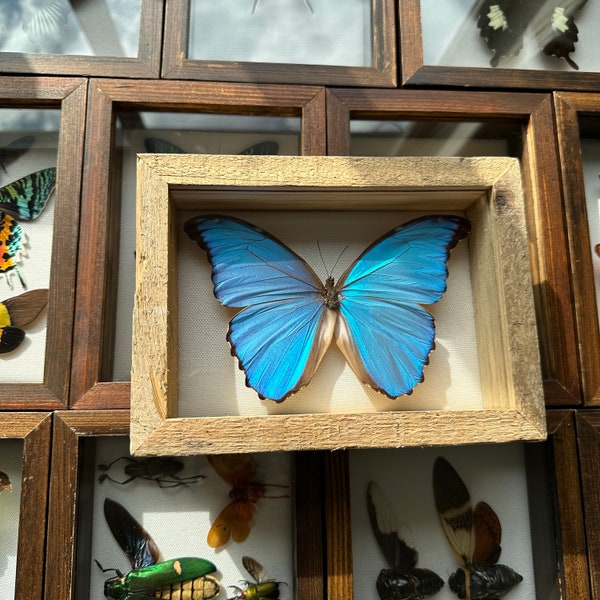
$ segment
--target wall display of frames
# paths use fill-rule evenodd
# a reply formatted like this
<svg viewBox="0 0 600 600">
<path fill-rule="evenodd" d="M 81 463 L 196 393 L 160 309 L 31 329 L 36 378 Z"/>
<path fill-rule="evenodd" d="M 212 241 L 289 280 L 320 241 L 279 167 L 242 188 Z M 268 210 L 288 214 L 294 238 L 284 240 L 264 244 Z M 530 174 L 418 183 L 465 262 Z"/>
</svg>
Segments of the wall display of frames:
<svg viewBox="0 0 600 600">
<path fill-rule="evenodd" d="M 0 269 L 0 360 L 3 364 L 0 379 L 0 406 L 5 409 L 47 409 L 63 407 L 67 404 L 73 318 L 76 244 L 78 239 L 80 174 L 83 154 L 83 124 L 85 112 L 86 86 L 84 80 L 4 78 L 0 83 L 0 200 L 1 235 L 3 248 Z"/>
<path fill-rule="evenodd" d="M 320 598 L 314 590 L 322 591 L 321 539 L 313 534 L 322 528 L 314 519 L 320 515 L 318 488 L 319 472 L 313 467 L 314 457 L 299 457 L 298 463 L 290 453 L 263 453 L 240 455 L 170 457 L 136 459 L 128 456 L 127 411 L 60 411 L 55 414 L 54 445 L 48 548 L 62 548 L 61 552 L 48 557 L 46 577 L 46 598 L 96 598 L 103 594 L 105 581 L 114 576 L 114 570 L 103 573 L 96 561 L 105 569 L 118 569 L 127 575 L 133 568 L 123 545 L 113 534 L 114 524 L 125 534 L 136 540 L 143 536 L 130 521 L 134 518 L 155 542 L 165 561 L 188 556 L 203 558 L 213 563 L 217 570 L 209 574 L 219 583 L 221 597 L 232 593 L 229 586 L 237 586 L 242 590 L 255 582 L 242 563 L 242 556 L 250 556 L 263 566 L 270 578 L 279 583 L 282 596 Z M 225 540 L 222 527 L 215 539 L 222 545 L 214 547 L 209 544 L 208 535 L 214 521 L 231 524 L 232 511 L 221 513 L 231 502 L 235 503 L 234 514 L 253 518 L 246 540 Z M 310 532 L 299 519 L 310 511 L 314 513 L 311 523 L 316 529 Z M 236 481 L 236 500 L 229 496 L 234 477 Z M 122 506 L 130 516 L 124 515 L 115 502 Z M 128 472 L 141 475 L 130 480 Z M 204 583 L 212 589 L 215 580 Z"/>
<path fill-rule="evenodd" d="M 491 3 L 484 0 L 472 0 L 468 2 L 446 2 L 441 8 L 435 0 L 408 0 L 399 4 L 401 73 L 403 85 L 483 86 L 493 88 L 528 88 L 584 90 L 598 85 L 600 48 L 596 32 L 600 18 L 600 7 L 596 2 L 583 0 L 566 3 L 537 1 Z"/>
<path fill-rule="evenodd" d="M 3 9 L 0 39 L 0 72 L 11 73 L 24 73 L 137 77 L 158 77 L 162 39 L 163 3 L 152 0 L 94 0 L 87 2 L 76 0 L 55 0 L 44 2 L 33 0 L 7 0 Z"/>
<path fill-rule="evenodd" d="M 396 85 L 395 9 L 393 0 L 242 0 L 224 0 L 218 3 L 206 3 L 199 0 L 170 0 L 166 6 L 165 37 L 162 77 L 177 79 L 226 80 L 249 82 L 291 83 L 392 87 Z"/>
<path fill-rule="evenodd" d="M 445 485 L 455 480 L 445 477 L 448 469 L 434 468 L 437 457 L 443 457 L 455 470 L 467 489 L 473 508 L 482 500 L 488 503 L 500 521 L 502 548 L 498 563 L 506 565 L 523 577 L 507 594 L 506 598 L 548 599 L 590 597 L 577 460 L 574 414 L 568 411 L 550 411 L 548 416 L 549 440 L 546 444 L 513 443 L 500 445 L 372 450 L 355 450 L 327 455 L 325 469 L 334 479 L 334 484 L 326 492 L 326 519 L 328 535 L 328 571 L 349 575 L 329 580 L 328 597 L 379 599 L 376 586 L 378 577 L 391 586 L 390 574 L 379 574 L 390 567 L 378 542 L 369 516 L 368 495 L 380 527 L 384 524 L 418 552 L 417 568 L 433 570 L 442 580 L 436 583 L 432 575 L 421 576 L 423 584 L 443 588 L 433 597 L 450 599 L 458 597 L 450 591 L 448 580 L 459 565 L 444 534 L 438 514 L 438 506 L 446 506 Z M 369 490 L 369 481 L 376 482 Z"/>
<path fill-rule="evenodd" d="M 6 412 L 0 414 L 0 583 L 4 595 L 19 600 L 31 599 L 40 600 L 43 596 L 43 571 L 40 567 L 44 562 L 47 500 L 51 427 L 51 415 L 47 413 L 18 413 Z"/>
<path fill-rule="evenodd" d="M 340 89 L 327 91 L 328 154 L 337 155 L 359 154 L 378 155 L 446 155 L 467 156 L 472 154 L 513 156 L 520 160 L 522 170 L 539 336 L 546 405 L 573 405 L 582 402 L 574 316 L 571 305 L 572 289 L 569 266 L 562 253 L 555 251 L 567 245 L 559 176 L 560 169 L 558 153 L 556 149 L 551 98 L 545 95 L 479 92 L 460 93 L 404 90 L 399 91 Z"/>
<path fill-rule="evenodd" d="M 516 159 L 286 157 L 280 156 L 149 155 L 139 158 L 137 216 L 137 276 L 134 313 L 131 397 L 133 454 L 146 455 L 169 449 L 169 453 L 225 452 L 413 445 L 521 439 L 540 440 L 546 434 L 520 171 Z M 425 382 L 417 385 L 411 395 L 391 399 L 360 383 L 340 353 L 331 349 L 306 386 L 284 401 L 262 400 L 246 383 L 225 339 L 230 313 L 214 299 L 207 258 L 183 232 L 183 222 L 199 213 L 222 212 L 253 222 L 288 243 L 319 272 L 318 241 L 324 263 L 333 265 L 348 241 L 354 256 L 394 225 L 425 214 L 462 214 L 471 221 L 471 234 L 452 251 L 448 289 L 442 301 L 427 307 L 436 317 L 436 346 L 424 371 Z M 257 438 L 247 432 L 268 428 L 269 436 Z M 498 248 L 511 246 L 510 261 Z M 160 248 L 151 240 L 168 239 Z"/>
<path fill-rule="evenodd" d="M 83 189 L 82 226 L 88 234 L 80 240 L 78 293 L 75 329 L 72 404 L 76 408 L 127 408 L 129 404 L 129 376 L 131 356 L 131 312 L 133 304 L 135 253 L 135 157 L 137 153 L 152 152 L 233 153 L 324 154 L 326 149 L 323 128 L 325 109 L 323 89 L 312 87 L 281 88 L 276 86 L 259 86 L 180 82 L 127 82 L 105 80 L 91 83 L 90 118 L 87 131 L 88 151 L 85 162 Z"/>
<path fill-rule="evenodd" d="M 595 248 L 600 240 L 600 97 L 592 94 L 560 93 L 556 95 L 556 111 L 566 213 L 569 235 L 569 256 L 574 288 L 574 303 L 579 341 L 578 348 L 581 371 L 584 404 L 596 405 L 600 404 L 600 338 L 598 322 L 600 311 L 600 256 Z"/>
</svg>

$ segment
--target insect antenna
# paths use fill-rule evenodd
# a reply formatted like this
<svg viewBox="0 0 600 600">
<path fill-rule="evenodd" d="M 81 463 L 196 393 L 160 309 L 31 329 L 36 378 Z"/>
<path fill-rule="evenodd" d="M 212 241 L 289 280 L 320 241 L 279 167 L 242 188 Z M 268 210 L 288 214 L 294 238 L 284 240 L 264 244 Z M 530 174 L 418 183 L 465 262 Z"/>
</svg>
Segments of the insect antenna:
<svg viewBox="0 0 600 600">
<path fill-rule="evenodd" d="M 319 240 L 317 240 L 317 245 L 319 253 L 320 258 L 323 265 L 328 278 L 332 277 L 332 273 L 336 270 L 337 266 L 343 255 L 349 247 L 349 245 L 346 245 L 339 254 L 335 262 L 331 271 L 329 270 L 323 255 Z"/>
<path fill-rule="evenodd" d="M 100 562 L 96 559 L 94 559 L 95 562 L 100 569 L 103 573 L 109 572 L 111 571 L 115 573 L 117 577 L 124 577 L 123 573 L 119 570 L 114 568 L 103 568 Z"/>
</svg>

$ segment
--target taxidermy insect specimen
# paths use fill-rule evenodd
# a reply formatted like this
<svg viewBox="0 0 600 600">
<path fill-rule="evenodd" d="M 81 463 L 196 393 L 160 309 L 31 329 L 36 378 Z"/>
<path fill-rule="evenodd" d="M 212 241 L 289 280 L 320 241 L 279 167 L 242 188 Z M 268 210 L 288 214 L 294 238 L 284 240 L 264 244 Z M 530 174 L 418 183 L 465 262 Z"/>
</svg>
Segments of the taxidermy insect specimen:
<svg viewBox="0 0 600 600">
<path fill-rule="evenodd" d="M 28 150 L 34 141 L 34 136 L 29 135 L 17 139 L 4 146 L 0 147 L 0 166 L 5 174 L 7 171 L 6 166 L 16 160 Z"/>
<path fill-rule="evenodd" d="M 17 267 L 17 263 L 26 243 L 26 238 L 18 220 L 32 220 L 38 217 L 46 205 L 55 187 L 56 177 L 56 168 L 48 168 L 30 174 L 0 189 L 0 273 L 6 276 L 10 271 L 15 270 L 23 288 L 27 287 Z"/>
<path fill-rule="evenodd" d="M 244 541 L 248 536 L 253 525 L 255 513 L 257 509 L 256 502 L 263 497 L 276 498 L 288 497 L 287 495 L 271 496 L 266 496 L 266 487 L 277 487 L 286 488 L 287 486 L 272 484 L 266 484 L 256 480 L 256 462 L 251 454 L 224 454 L 222 455 L 208 455 L 207 458 L 214 469 L 232 488 L 229 493 L 230 501 L 218 515 L 209 530 L 207 537 L 207 542 L 211 547 L 216 548 L 224 545 L 231 539 L 239 543 Z"/>
<path fill-rule="evenodd" d="M 418 552 L 407 544 L 398 534 L 398 526 L 393 508 L 381 489 L 374 481 L 368 483 L 367 494 L 367 508 L 372 529 L 378 544 L 390 568 L 381 570 L 376 582 L 376 586 L 381 600 L 419 600 L 436 594 L 444 585 L 443 580 L 434 572 L 428 569 L 417 568 Z"/>
<path fill-rule="evenodd" d="M 45 307 L 48 301 L 48 289 L 36 289 L 5 300 L 0 303 L 0 354 L 8 353 L 14 350 L 21 344 L 25 337 L 25 332 L 22 328 L 33 322 Z"/>
<path fill-rule="evenodd" d="M 185 599 L 192 600 L 208 600 L 218 595 L 220 591 L 219 582 L 209 574 L 217 570 L 212 562 L 201 558 L 189 557 L 163 561 L 161 554 L 152 538 L 121 504 L 106 497 L 104 504 L 104 512 L 107 523 L 117 542 L 127 555 L 132 565 L 132 570 L 125 575 L 116 569 L 105 569 L 96 561 L 102 572 L 114 571 L 116 575 L 105 582 L 104 591 L 106 598 L 114 600 L 140 600 L 158 597 L 173 600 Z"/>
<path fill-rule="evenodd" d="M 9 476 L 4 472 L 0 471 L 0 493 L 4 492 L 2 491 L 7 491 L 11 492 L 12 490 L 12 485 L 10 481 Z"/>
<path fill-rule="evenodd" d="M 176 145 L 162 139 L 154 137 L 149 137 L 144 140 L 146 151 L 150 153 L 160 153 L 183 154 L 187 152 Z M 260 142 L 249 147 L 238 154 L 242 155 L 276 155 L 279 148 L 279 143 L 272 141 Z"/>
<path fill-rule="evenodd" d="M 242 556 L 242 562 L 245 568 L 254 580 L 254 583 L 245 580 L 246 587 L 243 589 L 237 586 L 229 586 L 234 589 L 235 593 L 234 597 L 230 600 L 242 599 L 249 600 L 260 600 L 264 599 L 273 600 L 279 598 L 279 587 L 282 582 L 280 582 L 268 579 L 266 571 L 260 563 L 250 556 Z"/>
<path fill-rule="evenodd" d="M 485 0 L 481 5 L 477 24 L 481 35 L 494 55 L 490 62 L 491 66 L 496 67 L 501 57 L 516 56 L 522 48 L 523 36 L 530 24 L 535 34 L 538 45 L 545 54 L 565 59 L 572 68 L 578 69 L 578 65 L 570 58 L 570 54 L 575 51 L 575 44 L 578 40 L 578 30 L 573 18 L 588 0 Z"/>
<path fill-rule="evenodd" d="M 138 459 L 127 456 L 121 456 L 110 463 L 106 465 L 102 464 L 98 465 L 98 469 L 105 472 L 99 476 L 98 481 L 101 483 L 107 479 L 117 484 L 124 485 L 136 479 L 141 479 L 156 482 L 161 488 L 171 487 L 186 486 L 191 483 L 198 483 L 206 478 L 202 475 L 198 475 L 182 477 L 177 474 L 183 470 L 184 466 L 182 462 L 172 457 L 150 457 Z M 108 474 L 109 469 L 120 460 L 126 461 L 124 468 L 124 474 L 128 477 L 122 481 L 116 480 Z"/>
<path fill-rule="evenodd" d="M 354 262 L 337 283 L 329 276 L 324 285 L 311 267 L 298 255 L 268 232 L 240 219 L 219 215 L 202 215 L 188 220 L 184 227 L 187 235 L 206 251 L 211 265 L 215 296 L 226 307 L 243 308 L 230 320 L 227 338 L 246 375 L 246 384 L 257 392 L 260 398 L 281 401 L 308 384 L 330 344 L 334 338 L 360 381 L 391 398 L 410 393 L 423 378 L 423 371 L 434 344 L 435 327 L 432 315 L 420 305 L 437 302 L 445 292 L 448 273 L 446 265 L 450 250 L 470 231 L 470 224 L 465 218 L 449 215 L 420 217 L 393 229 L 370 245 Z"/>
<path fill-rule="evenodd" d="M 449 462 L 441 457 L 437 457 L 433 469 L 433 487 L 436 506 L 446 538 L 462 566 L 450 576 L 448 583 L 451 590 L 461 599 L 474 600 L 496 600 L 506 594 L 515 586 L 523 580 L 522 576 L 506 565 L 497 563 L 501 553 L 501 526 L 497 515 L 487 503 L 479 502 L 473 510 L 469 493 L 463 481 Z"/>
</svg>

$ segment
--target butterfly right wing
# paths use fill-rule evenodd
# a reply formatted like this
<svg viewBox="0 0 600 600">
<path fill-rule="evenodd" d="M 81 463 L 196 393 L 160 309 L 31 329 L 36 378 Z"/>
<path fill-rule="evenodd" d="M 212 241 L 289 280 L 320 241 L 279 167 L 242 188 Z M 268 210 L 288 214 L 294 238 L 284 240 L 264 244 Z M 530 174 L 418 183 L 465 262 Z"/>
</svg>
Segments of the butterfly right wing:
<svg viewBox="0 0 600 600">
<path fill-rule="evenodd" d="M 326 289 L 311 268 L 296 254 L 285 245 L 263 230 L 239 219 L 218 215 L 192 217 L 185 225 L 185 232 L 206 251 L 212 267 L 212 278 L 215 296 L 224 306 L 244 308 L 231 320 L 227 338 L 245 373 L 247 385 L 256 390 L 260 397 L 281 401 L 307 384 L 332 339 L 336 314 L 326 309 L 322 299 Z"/>
<path fill-rule="evenodd" d="M 52 167 L 32 173 L 5 186 L 0 189 L 0 210 L 20 220 L 32 220 L 38 217 L 47 203 L 55 188 L 56 182 L 56 168 Z"/>
</svg>

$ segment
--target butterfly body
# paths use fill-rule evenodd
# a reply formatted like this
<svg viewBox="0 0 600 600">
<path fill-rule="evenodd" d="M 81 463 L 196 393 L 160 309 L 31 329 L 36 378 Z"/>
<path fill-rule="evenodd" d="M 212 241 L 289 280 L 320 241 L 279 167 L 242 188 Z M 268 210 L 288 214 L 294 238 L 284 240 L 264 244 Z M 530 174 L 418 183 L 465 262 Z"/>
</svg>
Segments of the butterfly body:
<svg viewBox="0 0 600 600">
<path fill-rule="evenodd" d="M 324 284 L 309 265 L 298 255 L 266 231 L 239 219 L 221 215 L 205 215 L 192 218 L 185 223 L 185 232 L 206 251 L 211 265 L 215 297 L 224 305 L 241 309 L 230 322 L 227 338 L 246 375 L 246 384 L 256 390 L 260 398 L 281 401 L 308 384 L 334 338 L 360 381 L 392 398 L 410 393 L 416 384 L 423 380 L 423 369 L 434 346 L 434 327 L 432 315 L 420 305 L 437 302 L 446 290 L 447 269 L 446 264 L 450 249 L 469 233 L 470 226 L 468 220 L 454 216 L 435 216 L 419 218 L 393 229 L 369 246 L 336 282 L 330 276 Z"/>
</svg>

